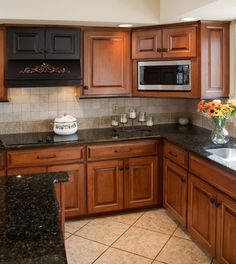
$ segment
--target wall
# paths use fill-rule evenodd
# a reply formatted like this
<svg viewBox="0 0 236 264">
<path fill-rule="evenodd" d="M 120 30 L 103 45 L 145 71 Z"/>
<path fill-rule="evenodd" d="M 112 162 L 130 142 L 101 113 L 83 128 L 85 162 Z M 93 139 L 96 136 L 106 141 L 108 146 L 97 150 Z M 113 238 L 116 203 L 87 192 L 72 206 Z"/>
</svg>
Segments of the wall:
<svg viewBox="0 0 236 264">
<path fill-rule="evenodd" d="M 60 88 L 21 88 L 9 89 L 10 103 L 0 103 L 0 134 L 7 133 L 32 132 L 37 131 L 50 131 L 52 128 L 50 124 L 55 117 L 62 115 L 65 113 L 73 115 L 77 117 L 80 123 L 79 128 L 110 127 L 111 121 L 111 117 L 127 111 L 133 106 L 138 111 L 144 111 L 153 116 L 155 123 L 170 123 L 176 121 L 178 117 L 187 111 L 187 101 L 183 99 L 169 99 L 147 98 L 133 98 L 87 99 L 81 99 L 77 102 L 75 95 L 75 88 L 71 87 Z M 115 115 L 112 111 L 112 107 L 115 103 L 120 107 Z"/>
<path fill-rule="evenodd" d="M 119 23 L 126 22 L 141 24 L 157 24 L 159 21 L 159 0 L 98 0 L 100 1 L 92 0 L 42 0 L 37 2 L 30 0 L 23 0 L 19 1 L 13 0 L 1 0 L 0 17 L 0 22 L 5 22 L 32 23 L 65 24 L 94 25 L 97 21 L 96 25 L 106 25 L 106 24 L 115 26 Z"/>
</svg>

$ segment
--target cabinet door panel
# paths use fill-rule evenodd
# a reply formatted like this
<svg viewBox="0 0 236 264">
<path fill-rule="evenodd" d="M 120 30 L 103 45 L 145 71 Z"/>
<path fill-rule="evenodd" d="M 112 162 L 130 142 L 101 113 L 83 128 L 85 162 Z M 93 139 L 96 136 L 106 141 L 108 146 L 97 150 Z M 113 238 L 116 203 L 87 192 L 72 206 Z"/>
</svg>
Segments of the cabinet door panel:
<svg viewBox="0 0 236 264">
<path fill-rule="evenodd" d="M 44 59 L 44 40 L 45 38 L 44 33 L 45 33 L 44 29 L 30 28 L 9 28 L 7 32 L 8 36 L 8 59 Z"/>
<path fill-rule="evenodd" d="M 160 30 L 148 30 L 146 31 L 137 31 L 132 33 L 132 59 L 149 58 L 160 58 L 162 57 L 162 53 L 157 51 L 158 47 L 160 50 L 162 47 L 162 41 L 161 39 L 162 35 L 162 31 Z"/>
<path fill-rule="evenodd" d="M 183 27 L 175 28 L 163 29 L 163 48 L 168 50 L 167 51 L 162 53 L 164 58 L 175 57 L 191 57 L 196 56 L 196 27 L 192 26 L 193 27 Z"/>
<path fill-rule="evenodd" d="M 219 203 L 219 207 L 217 209 L 217 230 L 216 255 L 217 259 L 220 263 L 229 264 L 236 264 L 236 252 L 235 248 L 236 242 L 236 201 L 231 199 L 227 196 L 219 193 L 217 195 L 217 202 Z"/>
<path fill-rule="evenodd" d="M 48 168 L 48 171 L 51 172 L 64 171 L 68 172 L 69 177 L 69 181 L 64 183 L 65 195 L 65 216 L 68 217 L 72 217 L 81 215 L 85 213 L 86 212 L 86 208 L 85 179 L 84 164 L 74 164 L 70 165 L 54 166 Z"/>
<path fill-rule="evenodd" d="M 188 199 L 188 229 L 191 235 L 198 240 L 200 244 L 202 244 L 214 257 L 215 253 L 215 239 L 216 217 L 216 208 L 214 203 L 216 199 L 216 193 L 215 189 L 203 181 L 189 173 Z"/>
<path fill-rule="evenodd" d="M 46 32 L 46 49 L 45 51 L 47 60 L 48 59 L 80 59 L 80 30 L 72 29 L 47 29 Z"/>
<path fill-rule="evenodd" d="M 83 96 L 101 96 L 124 95 L 130 95 L 131 82 L 130 78 L 131 74 L 130 45 L 130 37 L 128 32 L 90 32 L 88 31 L 84 33 L 84 83 L 87 89 L 83 89 Z"/>
<path fill-rule="evenodd" d="M 165 158 L 164 161 L 164 176 L 163 180 L 164 186 L 164 205 L 177 219 L 182 225 L 186 227 L 186 221 L 187 199 L 187 171 L 182 168 L 169 160 Z"/>
<path fill-rule="evenodd" d="M 157 203 L 157 157 L 151 156 L 152 157 L 131 158 L 126 162 L 124 168 L 127 169 L 124 174 L 125 180 L 125 207 L 130 208 L 144 206 L 153 205 Z"/>
<path fill-rule="evenodd" d="M 123 162 L 118 160 L 113 160 L 115 161 L 93 162 L 88 164 L 87 170 L 88 174 L 87 173 L 88 181 L 88 212 L 90 213 L 110 211 L 121 209 L 123 208 L 123 172 L 122 170 L 123 166 Z"/>
<path fill-rule="evenodd" d="M 5 39 L 5 31 L 4 29 L 0 27 L 0 100 L 6 98 L 6 89 L 4 87 L 4 75 L 5 57 Z"/>
</svg>

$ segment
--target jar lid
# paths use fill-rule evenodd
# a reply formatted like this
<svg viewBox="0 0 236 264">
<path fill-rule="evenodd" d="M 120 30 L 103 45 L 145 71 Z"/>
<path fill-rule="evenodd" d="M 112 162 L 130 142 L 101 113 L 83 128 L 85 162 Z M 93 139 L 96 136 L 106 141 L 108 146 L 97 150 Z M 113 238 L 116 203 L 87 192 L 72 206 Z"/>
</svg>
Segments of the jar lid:
<svg viewBox="0 0 236 264">
<path fill-rule="evenodd" d="M 65 123 L 68 122 L 72 122 L 76 121 L 76 118 L 70 115 L 68 115 L 64 114 L 63 116 L 55 118 L 54 122 L 61 122 Z"/>
</svg>

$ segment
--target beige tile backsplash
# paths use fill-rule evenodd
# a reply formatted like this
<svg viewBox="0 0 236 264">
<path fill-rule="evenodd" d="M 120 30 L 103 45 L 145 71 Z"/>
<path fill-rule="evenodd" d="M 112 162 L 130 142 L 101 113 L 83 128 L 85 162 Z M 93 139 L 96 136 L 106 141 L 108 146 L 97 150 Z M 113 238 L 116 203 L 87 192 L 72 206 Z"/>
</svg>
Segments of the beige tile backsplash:
<svg viewBox="0 0 236 264">
<path fill-rule="evenodd" d="M 9 102 L 0 103 L 0 134 L 10 133 L 46 131 L 51 131 L 52 127 L 51 123 L 55 117 L 62 115 L 65 113 L 75 116 L 79 122 L 79 129 L 92 128 L 110 127 L 112 116 L 128 111 L 130 108 L 134 108 L 138 111 L 144 111 L 148 114 L 153 116 L 155 124 L 171 123 L 176 122 L 179 116 L 189 116 L 194 124 L 204 127 L 209 128 L 209 120 L 207 120 L 196 112 L 197 100 L 181 99 L 149 98 L 128 98 L 84 99 L 77 100 L 75 96 L 76 91 L 74 87 L 51 87 L 49 88 L 15 88 L 9 89 Z M 229 128 L 231 135 L 236 135 L 236 125 L 231 122 Z M 112 109 L 114 104 L 118 105 L 117 113 L 114 113 Z"/>
</svg>

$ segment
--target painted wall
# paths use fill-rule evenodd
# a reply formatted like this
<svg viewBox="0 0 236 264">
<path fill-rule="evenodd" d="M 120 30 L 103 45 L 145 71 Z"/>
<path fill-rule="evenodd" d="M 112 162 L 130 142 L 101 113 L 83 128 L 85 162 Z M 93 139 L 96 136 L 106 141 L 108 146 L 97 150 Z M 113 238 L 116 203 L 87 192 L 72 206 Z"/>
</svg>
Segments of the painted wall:
<svg viewBox="0 0 236 264">
<path fill-rule="evenodd" d="M 58 0 L 43 0 L 39 1 L 25 0 L 18 1 L 14 0 L 0 0 L 0 22 L 6 21 L 28 22 L 40 23 L 63 24 L 68 24 L 93 25 L 95 21 L 97 25 L 106 25 L 107 22 L 110 25 L 116 25 L 121 22 L 127 22 L 141 24 L 157 24 L 159 21 L 159 0 Z"/>
</svg>

